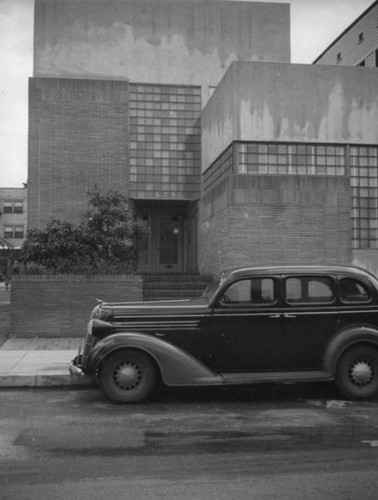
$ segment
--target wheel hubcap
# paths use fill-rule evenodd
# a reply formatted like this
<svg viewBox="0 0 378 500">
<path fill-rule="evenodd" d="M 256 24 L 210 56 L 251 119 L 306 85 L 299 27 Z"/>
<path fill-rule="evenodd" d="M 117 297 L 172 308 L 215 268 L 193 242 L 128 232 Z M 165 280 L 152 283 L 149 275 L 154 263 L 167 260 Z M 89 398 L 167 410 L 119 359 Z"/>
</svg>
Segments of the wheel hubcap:
<svg viewBox="0 0 378 500">
<path fill-rule="evenodd" d="M 373 378 L 374 372 L 372 365 L 368 361 L 362 360 L 358 360 L 353 363 L 350 368 L 349 372 L 349 376 L 352 383 L 358 386 L 365 386 L 369 384 Z"/>
<path fill-rule="evenodd" d="M 141 369 L 136 364 L 129 362 L 124 362 L 116 367 L 114 371 L 114 381 L 118 387 L 124 390 L 129 390 L 134 389 L 141 383 L 142 375 Z"/>
</svg>

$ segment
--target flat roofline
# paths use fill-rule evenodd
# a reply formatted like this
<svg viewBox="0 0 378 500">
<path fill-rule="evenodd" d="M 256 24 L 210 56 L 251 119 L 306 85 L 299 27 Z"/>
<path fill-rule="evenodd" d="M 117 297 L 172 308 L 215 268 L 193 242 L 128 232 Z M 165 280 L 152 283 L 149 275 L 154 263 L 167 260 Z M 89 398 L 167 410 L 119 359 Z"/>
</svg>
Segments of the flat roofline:
<svg viewBox="0 0 378 500">
<path fill-rule="evenodd" d="M 314 60 L 312 64 L 316 64 L 317 61 L 322 58 L 324 54 L 342 38 L 349 30 L 353 27 L 371 10 L 378 4 L 378 0 L 377 0 L 371 5 L 359 16 L 337 37 L 318 57 Z"/>
</svg>

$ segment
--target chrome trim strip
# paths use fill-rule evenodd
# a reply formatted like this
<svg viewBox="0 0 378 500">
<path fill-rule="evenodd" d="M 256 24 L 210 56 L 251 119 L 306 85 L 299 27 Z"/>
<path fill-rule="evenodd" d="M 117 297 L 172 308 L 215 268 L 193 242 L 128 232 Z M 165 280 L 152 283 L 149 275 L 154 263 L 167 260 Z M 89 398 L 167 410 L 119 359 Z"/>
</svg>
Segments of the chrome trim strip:
<svg viewBox="0 0 378 500">
<path fill-rule="evenodd" d="M 181 321 L 193 321 L 202 319 L 211 316 L 207 315 L 194 314 L 190 315 L 184 313 L 182 314 L 163 314 L 158 316 L 154 315 L 150 315 L 142 314 L 134 315 L 130 314 L 114 315 L 111 320 L 127 319 L 128 323 L 131 320 L 138 320 L 140 317 L 143 321 L 148 322 L 147 318 L 152 317 L 151 322 L 157 318 L 161 318 L 165 320 L 170 318 L 174 319 L 179 318 L 188 318 L 188 320 L 184 319 Z M 180 319 L 176 320 L 180 322 Z"/>
<path fill-rule="evenodd" d="M 143 329 L 188 329 L 199 329 L 199 322 L 174 322 L 170 323 L 164 322 L 156 322 L 152 321 L 150 322 L 138 322 L 116 323 L 114 325 L 117 329 L 121 328 L 134 330 Z"/>
</svg>

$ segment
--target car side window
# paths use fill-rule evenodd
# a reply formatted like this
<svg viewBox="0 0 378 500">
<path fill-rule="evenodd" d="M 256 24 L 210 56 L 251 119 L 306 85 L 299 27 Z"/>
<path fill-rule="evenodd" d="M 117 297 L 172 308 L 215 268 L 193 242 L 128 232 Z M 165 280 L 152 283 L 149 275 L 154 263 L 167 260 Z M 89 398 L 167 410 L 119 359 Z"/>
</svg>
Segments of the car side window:
<svg viewBox="0 0 378 500">
<path fill-rule="evenodd" d="M 228 287 L 222 295 L 219 302 L 223 306 L 249 306 L 269 304 L 273 303 L 275 299 L 274 288 L 274 280 L 271 278 L 254 278 L 250 279 L 245 279 L 234 282 Z"/>
<path fill-rule="evenodd" d="M 334 283 L 333 279 L 329 277 L 307 276 L 297 277 L 287 278 L 285 281 L 285 292 L 286 302 L 291 304 L 314 303 L 332 303 L 335 299 Z"/>
<path fill-rule="evenodd" d="M 357 280 L 352 278 L 344 278 L 340 280 L 340 297 L 342 302 L 350 304 L 353 303 L 367 303 L 371 301 L 371 296 L 367 288 L 364 284 Z"/>
</svg>

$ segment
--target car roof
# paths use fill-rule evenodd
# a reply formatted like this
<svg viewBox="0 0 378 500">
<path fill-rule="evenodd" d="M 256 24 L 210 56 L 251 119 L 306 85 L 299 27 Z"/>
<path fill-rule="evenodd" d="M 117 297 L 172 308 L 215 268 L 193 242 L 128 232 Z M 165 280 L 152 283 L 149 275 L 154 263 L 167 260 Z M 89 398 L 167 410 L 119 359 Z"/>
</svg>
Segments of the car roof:
<svg viewBox="0 0 378 500">
<path fill-rule="evenodd" d="M 336 265 L 297 265 L 293 266 L 287 265 L 276 265 L 272 266 L 264 266 L 238 267 L 225 270 L 220 273 L 223 279 L 249 275 L 249 276 L 265 274 L 293 275 L 294 274 L 311 274 L 340 275 L 340 274 L 357 277 L 364 277 L 374 281 L 378 285 L 378 278 L 373 274 L 365 269 L 356 266 Z"/>
</svg>

